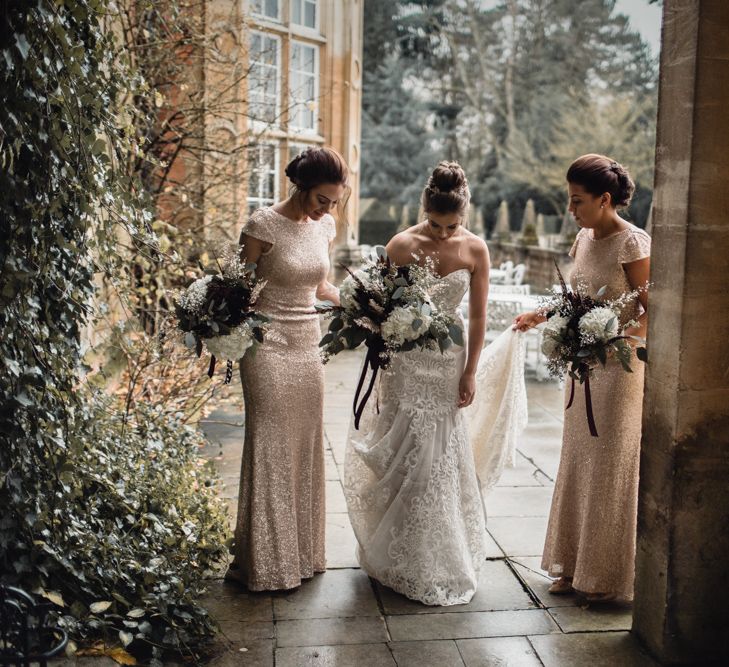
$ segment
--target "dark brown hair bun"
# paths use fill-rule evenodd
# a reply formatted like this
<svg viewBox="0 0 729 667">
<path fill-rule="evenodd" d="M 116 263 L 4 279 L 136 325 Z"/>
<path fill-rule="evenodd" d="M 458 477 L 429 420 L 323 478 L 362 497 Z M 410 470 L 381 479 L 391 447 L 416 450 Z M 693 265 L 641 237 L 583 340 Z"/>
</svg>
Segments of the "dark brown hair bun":
<svg viewBox="0 0 729 667">
<path fill-rule="evenodd" d="M 421 202 L 425 212 L 433 212 L 443 214 L 455 213 L 464 214 L 467 210 L 470 199 L 470 193 L 466 176 L 462 167 L 456 162 L 443 161 L 439 163 L 433 171 L 423 192 Z"/>
<path fill-rule="evenodd" d="M 618 208 L 624 208 L 629 205 L 635 190 L 635 185 L 627 169 L 615 160 L 606 156 L 597 154 L 586 154 L 575 160 L 570 166 L 567 172 L 566 180 L 571 183 L 583 186 L 592 196 L 600 196 L 605 193 L 610 193 L 612 205 Z"/>
<path fill-rule="evenodd" d="M 343 157 L 335 150 L 329 147 L 311 147 L 306 149 L 291 160 L 285 169 L 285 174 L 297 189 L 304 192 L 323 184 L 347 185 L 349 170 Z"/>
</svg>

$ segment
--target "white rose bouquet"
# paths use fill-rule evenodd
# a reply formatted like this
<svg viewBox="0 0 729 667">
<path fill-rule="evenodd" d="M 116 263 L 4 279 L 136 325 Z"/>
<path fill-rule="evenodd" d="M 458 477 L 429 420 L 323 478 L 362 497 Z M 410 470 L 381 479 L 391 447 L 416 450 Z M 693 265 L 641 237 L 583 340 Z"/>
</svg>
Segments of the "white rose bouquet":
<svg viewBox="0 0 729 667">
<path fill-rule="evenodd" d="M 243 357 L 250 348 L 253 352 L 263 341 L 268 319 L 254 309 L 258 296 L 266 283 L 255 278 L 255 264 L 242 265 L 237 247 L 219 268 L 220 273 L 210 274 L 196 280 L 185 290 L 175 296 L 174 302 L 177 325 L 184 333 L 184 344 L 201 356 L 205 346 L 211 355 L 208 375 L 212 377 L 217 359 L 225 359 L 227 368 L 225 382 L 231 382 L 233 362 Z"/>
<path fill-rule="evenodd" d="M 463 345 L 463 330 L 453 317 L 439 310 L 431 300 L 430 292 L 438 279 L 430 264 L 398 266 L 391 262 L 383 246 L 377 246 L 373 255 L 362 268 L 349 274 L 340 287 L 340 306 L 329 303 L 322 303 L 317 307 L 331 318 L 328 332 L 320 342 L 324 362 L 345 349 L 355 349 L 364 342 L 368 349 L 366 361 L 355 398 L 355 427 L 358 427 L 360 417 L 373 386 L 377 371 L 388 367 L 394 354 L 420 348 L 440 349 L 442 353 L 453 345 Z M 362 401 L 358 404 L 366 373 L 372 369 L 371 381 Z"/>
<path fill-rule="evenodd" d="M 628 340 L 634 339 L 644 344 L 644 339 L 624 334 L 626 329 L 637 324 L 632 320 L 620 325 L 620 314 L 625 305 L 637 297 L 642 290 L 635 290 L 612 300 L 601 300 L 606 291 L 606 286 L 600 289 L 595 298 L 588 296 L 583 290 L 569 291 L 561 273 L 557 268 L 561 288 L 539 308 L 549 316 L 542 332 L 542 351 L 546 357 L 550 375 L 560 378 L 567 374 L 572 380 L 571 396 L 566 408 L 572 407 L 575 380 L 585 387 L 587 417 L 591 435 L 598 437 L 591 402 L 589 379 L 591 374 L 598 365 L 606 366 L 609 355 L 619 361 L 626 372 L 631 372 L 632 347 Z M 642 361 L 646 360 L 646 347 L 638 347 L 636 356 Z"/>
</svg>

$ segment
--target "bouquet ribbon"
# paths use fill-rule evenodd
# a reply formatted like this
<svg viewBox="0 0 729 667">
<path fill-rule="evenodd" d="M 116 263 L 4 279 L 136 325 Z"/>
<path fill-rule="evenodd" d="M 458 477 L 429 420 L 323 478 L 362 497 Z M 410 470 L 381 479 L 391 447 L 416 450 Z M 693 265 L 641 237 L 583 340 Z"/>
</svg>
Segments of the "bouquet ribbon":
<svg viewBox="0 0 729 667">
<path fill-rule="evenodd" d="M 354 397 L 353 408 L 355 429 L 358 431 L 360 420 L 368 400 L 372 392 L 379 368 L 378 353 L 375 349 L 368 347 L 367 355 L 362 370 Z M 366 391 L 360 402 L 360 396 L 369 369 L 373 371 Z"/>
<path fill-rule="evenodd" d="M 227 360 L 226 365 L 226 372 L 224 384 L 229 384 L 232 378 L 233 372 L 233 363 L 231 360 Z M 207 374 L 209 378 L 213 377 L 216 365 L 216 359 L 215 355 L 211 355 L 211 358 Z"/>
<path fill-rule="evenodd" d="M 598 437 L 594 416 L 592 404 L 589 374 L 589 370 L 585 377 L 584 385 L 585 389 L 585 401 L 588 424 L 591 436 Z M 570 396 L 566 409 L 569 409 L 573 404 L 575 389 L 575 379 L 572 377 Z"/>
</svg>

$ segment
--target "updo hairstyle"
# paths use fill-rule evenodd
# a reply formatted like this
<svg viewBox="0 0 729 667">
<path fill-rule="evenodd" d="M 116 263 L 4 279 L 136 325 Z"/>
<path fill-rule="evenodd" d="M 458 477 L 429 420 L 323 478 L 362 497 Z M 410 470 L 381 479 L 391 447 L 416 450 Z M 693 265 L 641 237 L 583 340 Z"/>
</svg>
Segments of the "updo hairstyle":
<svg viewBox="0 0 729 667">
<path fill-rule="evenodd" d="M 314 188 L 324 184 L 341 185 L 345 187 L 345 194 L 337 205 L 337 212 L 339 221 L 346 224 L 345 211 L 351 190 L 348 184 L 349 170 L 344 158 L 334 149 L 326 146 L 314 146 L 306 149 L 293 158 L 285 168 L 285 173 L 293 186 L 291 194 L 303 198 Z"/>
<path fill-rule="evenodd" d="M 441 161 L 432 173 L 422 194 L 421 201 L 423 209 L 426 213 L 431 212 L 442 214 L 457 213 L 462 216 L 466 214 L 470 200 L 470 192 L 465 174 L 461 166 L 456 162 Z"/>
<path fill-rule="evenodd" d="M 626 168 L 611 158 L 597 154 L 586 154 L 576 159 L 570 166 L 566 175 L 566 180 L 570 183 L 583 186 L 587 192 L 595 196 L 600 196 L 606 193 L 610 193 L 612 205 L 616 208 L 625 208 L 629 205 L 635 190 L 635 185 Z"/>
</svg>

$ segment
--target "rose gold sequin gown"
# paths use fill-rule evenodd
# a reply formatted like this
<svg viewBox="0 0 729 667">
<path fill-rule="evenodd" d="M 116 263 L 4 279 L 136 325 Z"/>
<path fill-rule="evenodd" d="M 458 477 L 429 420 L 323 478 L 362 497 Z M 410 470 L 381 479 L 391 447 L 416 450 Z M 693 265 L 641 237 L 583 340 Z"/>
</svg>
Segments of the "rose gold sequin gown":
<svg viewBox="0 0 729 667">
<path fill-rule="evenodd" d="M 323 368 L 318 349 L 320 337 L 319 319 L 314 309 L 316 288 L 329 272 L 328 246 L 335 233 L 334 219 L 327 215 L 321 221 L 295 222 L 266 207 L 254 212 L 242 233 L 272 244 L 271 250 L 261 255 L 256 274 L 267 283 L 259 298 L 258 309 L 271 318 L 271 333 L 254 356 L 246 355 L 240 363 L 245 405 L 245 435 L 234 549 L 236 565 L 240 568 L 240 579 L 252 590 L 288 589 L 300 585 L 301 581 L 325 570 L 325 488 L 323 434 Z"/>
<path fill-rule="evenodd" d="M 551 508 L 542 565 L 552 576 L 573 577 L 573 587 L 582 592 L 615 594 L 619 599 L 632 600 L 633 592 L 644 366 L 634 355 L 632 365 L 633 373 L 626 373 L 616 360 L 608 360 L 607 366 L 596 370 L 590 381 L 594 415 L 599 438 L 591 437 L 588 426 L 583 387 L 576 383 L 574 403 L 565 413 L 562 451 Z M 571 279 L 572 288 L 583 285 L 593 297 L 602 286 L 607 285 L 606 299 L 612 299 L 631 290 L 623 265 L 650 256 L 650 236 L 632 224 L 629 228 L 603 239 L 593 239 L 591 230 L 581 229 L 570 252 L 575 261 Z M 624 322 L 641 314 L 642 308 L 636 299 L 625 307 L 621 318 Z M 566 407 L 571 381 L 567 378 L 565 401 Z"/>
</svg>

